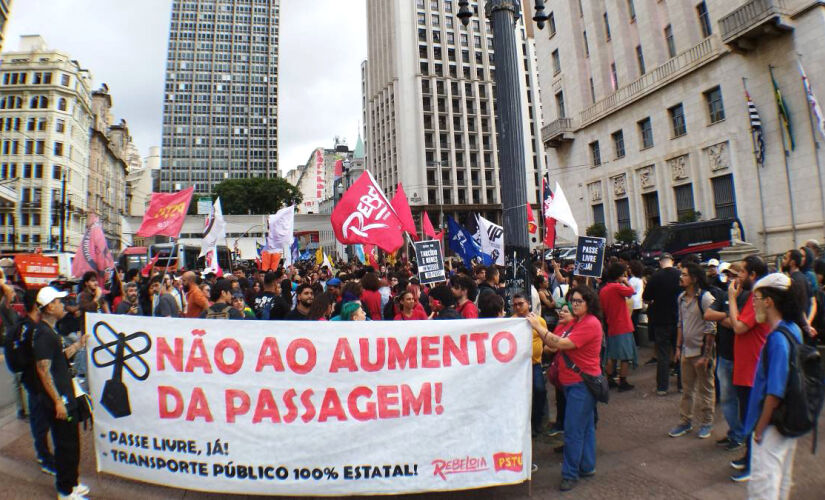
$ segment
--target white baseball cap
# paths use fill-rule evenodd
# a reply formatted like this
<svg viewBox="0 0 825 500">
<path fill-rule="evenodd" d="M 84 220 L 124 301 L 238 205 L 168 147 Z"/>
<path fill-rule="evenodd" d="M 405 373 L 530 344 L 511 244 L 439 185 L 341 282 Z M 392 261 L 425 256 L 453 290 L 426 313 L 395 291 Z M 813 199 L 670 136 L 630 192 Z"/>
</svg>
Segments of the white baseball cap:
<svg viewBox="0 0 825 500">
<path fill-rule="evenodd" d="M 771 273 L 756 282 L 753 288 L 754 291 L 761 288 L 775 288 L 781 290 L 788 290 L 791 285 L 791 279 L 786 275 L 782 273 Z"/>
<path fill-rule="evenodd" d="M 719 260 L 714 258 L 715 259 L 711 259 L 706 262 L 706 265 L 710 267 L 718 267 L 720 263 Z"/>
<path fill-rule="evenodd" d="M 45 307 L 56 299 L 60 299 L 66 297 L 69 293 L 58 291 L 56 288 L 49 286 L 43 288 L 38 292 L 36 300 L 37 304 L 41 307 Z"/>
</svg>

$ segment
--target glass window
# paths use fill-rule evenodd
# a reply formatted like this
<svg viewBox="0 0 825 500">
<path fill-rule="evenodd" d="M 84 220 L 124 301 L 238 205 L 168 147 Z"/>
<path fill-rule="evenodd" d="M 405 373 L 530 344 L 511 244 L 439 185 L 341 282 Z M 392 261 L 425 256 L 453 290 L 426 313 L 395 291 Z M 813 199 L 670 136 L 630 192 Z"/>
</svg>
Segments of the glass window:
<svg viewBox="0 0 825 500">
<path fill-rule="evenodd" d="M 692 184 L 685 184 L 674 188 L 674 191 L 676 200 L 677 216 L 679 221 L 689 221 L 694 219 L 696 215 L 693 196 Z"/>
<path fill-rule="evenodd" d="M 657 192 L 653 192 L 649 193 L 642 194 L 643 203 L 645 214 L 646 229 L 661 226 L 661 221 L 659 207 L 658 194 Z"/>
<path fill-rule="evenodd" d="M 599 143 L 598 141 L 592 141 L 589 145 L 591 156 L 592 166 L 601 166 L 601 159 Z"/>
<path fill-rule="evenodd" d="M 605 32 L 606 41 L 610 41 L 611 39 L 611 35 L 608 16 L 607 12 L 606 11 L 603 15 Z"/>
<path fill-rule="evenodd" d="M 618 130 L 612 134 L 613 143 L 614 143 L 615 153 L 616 159 L 625 157 L 625 148 L 622 130 Z"/>
<path fill-rule="evenodd" d="M 555 96 L 556 101 L 557 111 L 558 118 L 562 118 L 566 117 L 565 106 L 563 91 L 559 91 Z"/>
<path fill-rule="evenodd" d="M 634 0 L 627 0 L 628 10 L 630 21 L 635 21 L 636 17 L 636 13 L 635 9 Z"/>
<path fill-rule="evenodd" d="M 650 118 L 648 117 L 638 122 L 639 131 L 642 141 L 642 149 L 650 148 L 654 145 L 652 128 L 652 124 Z"/>
<path fill-rule="evenodd" d="M 589 46 L 587 36 L 587 32 L 583 30 L 583 40 L 585 55 L 585 57 L 589 57 L 590 53 L 589 50 Z"/>
<path fill-rule="evenodd" d="M 617 215 L 617 226 L 619 230 L 631 229 L 631 220 L 629 202 L 628 198 L 624 198 L 616 201 L 615 203 Z"/>
<path fill-rule="evenodd" d="M 639 71 L 641 75 L 644 75 L 646 72 L 644 57 L 641 45 L 637 45 L 636 48 L 637 64 L 638 62 Z"/>
<path fill-rule="evenodd" d="M 716 177 L 711 179 L 713 192 L 715 213 L 717 218 L 733 218 L 737 217 L 737 210 L 733 179 L 733 175 L 724 175 L 726 176 Z"/>
<path fill-rule="evenodd" d="M 556 27 L 554 13 L 550 11 L 548 18 L 548 22 L 549 36 L 552 38 L 556 33 Z"/>
<path fill-rule="evenodd" d="M 559 51 L 560 50 L 556 49 L 552 52 L 552 60 L 554 75 L 556 75 L 561 72 Z"/>
<path fill-rule="evenodd" d="M 696 7 L 698 18 L 700 25 L 702 36 L 705 38 L 709 37 L 712 33 L 712 29 L 710 17 L 707 7 L 706 2 L 702 0 Z"/>
<path fill-rule="evenodd" d="M 668 54 L 670 58 L 676 57 L 676 49 L 675 42 L 671 25 L 669 23 L 664 30 L 664 34 L 668 50 Z"/>
<path fill-rule="evenodd" d="M 686 134 L 686 126 L 683 105 L 680 103 L 668 109 L 668 110 L 672 125 L 673 137 L 679 137 Z"/>
<path fill-rule="evenodd" d="M 618 83 L 617 70 L 615 62 L 610 63 L 611 81 L 612 88 L 614 91 L 618 89 Z"/>
<path fill-rule="evenodd" d="M 597 204 L 592 206 L 594 224 L 600 224 L 605 225 L 605 221 L 604 204 Z"/>
<path fill-rule="evenodd" d="M 725 119 L 724 107 L 722 97 L 721 88 L 718 86 L 704 93 L 705 98 L 708 108 L 710 123 L 715 123 Z"/>
</svg>

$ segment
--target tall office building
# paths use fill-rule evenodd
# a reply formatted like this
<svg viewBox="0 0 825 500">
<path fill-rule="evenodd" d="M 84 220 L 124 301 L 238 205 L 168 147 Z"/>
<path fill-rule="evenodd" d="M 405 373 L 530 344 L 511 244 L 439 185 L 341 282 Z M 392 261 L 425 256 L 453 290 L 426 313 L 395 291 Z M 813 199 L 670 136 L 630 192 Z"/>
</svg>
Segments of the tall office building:
<svg viewBox="0 0 825 500">
<path fill-rule="evenodd" d="M 0 51 L 2 51 L 3 45 L 5 41 L 5 30 L 7 22 L 9 17 L 9 13 L 12 0 L 0 0 Z"/>
<path fill-rule="evenodd" d="M 280 0 L 173 0 L 167 61 L 163 123 L 161 189 L 168 192 L 194 185 L 196 193 L 210 193 L 215 185 L 226 179 L 257 177 L 278 177 L 278 71 Z"/>
<path fill-rule="evenodd" d="M 825 6 L 813 0 L 729 0 L 633 1 L 580 0 L 549 3 L 547 28 L 536 34 L 541 89 L 545 99 L 543 136 L 552 178 L 562 184 L 581 228 L 603 223 L 609 240 L 618 230 L 634 228 L 642 238 L 649 229 L 672 222 L 738 217 L 744 225 L 744 238 L 766 254 L 780 253 L 811 238 L 822 239 L 825 220 L 823 132 L 811 127 L 798 62 L 802 62 L 820 102 L 825 98 L 825 64 L 818 48 L 825 37 Z M 745 91 L 745 83 L 760 117 L 765 161 L 759 165 Z M 771 68 L 792 120 L 793 149 L 786 135 L 786 156 Z"/>
<path fill-rule="evenodd" d="M 463 220 L 467 212 L 474 211 L 494 220 L 500 220 L 501 214 L 495 111 L 495 67 L 492 32 L 482 1 L 470 1 L 475 14 L 466 28 L 458 18 L 458 2 L 451 0 L 367 0 L 368 60 L 362 67 L 368 168 L 388 195 L 392 196 L 398 181 L 402 182 L 414 214 L 427 210 L 435 225 L 442 211 Z M 539 134 L 541 113 L 533 45 L 521 18 L 517 26 L 518 51 L 523 58 L 520 82 L 527 171 L 528 201 L 536 204 L 543 154 Z"/>
</svg>

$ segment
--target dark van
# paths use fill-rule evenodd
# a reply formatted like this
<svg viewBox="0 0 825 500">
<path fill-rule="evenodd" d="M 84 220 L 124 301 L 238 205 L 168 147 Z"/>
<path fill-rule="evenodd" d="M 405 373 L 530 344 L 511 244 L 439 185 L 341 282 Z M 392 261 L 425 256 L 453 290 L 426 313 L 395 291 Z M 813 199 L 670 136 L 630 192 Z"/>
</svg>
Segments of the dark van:
<svg viewBox="0 0 825 500">
<path fill-rule="evenodd" d="M 739 233 L 738 238 L 745 241 L 744 232 L 741 222 L 738 218 L 731 218 L 685 223 L 675 223 L 650 229 L 641 246 L 641 254 L 643 262 L 648 265 L 655 264 L 661 254 L 666 252 L 672 254 L 677 261 L 683 256 L 691 253 L 699 255 L 702 260 L 719 257 L 719 251 L 732 245 L 733 241 L 732 233 L 737 229 Z"/>
</svg>

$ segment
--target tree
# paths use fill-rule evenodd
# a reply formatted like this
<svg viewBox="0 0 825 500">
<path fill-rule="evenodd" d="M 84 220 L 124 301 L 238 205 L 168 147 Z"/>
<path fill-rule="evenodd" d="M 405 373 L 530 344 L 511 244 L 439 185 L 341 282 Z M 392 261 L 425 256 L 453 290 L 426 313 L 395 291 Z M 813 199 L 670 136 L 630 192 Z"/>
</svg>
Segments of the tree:
<svg viewBox="0 0 825 500">
<path fill-rule="evenodd" d="M 618 231 L 614 234 L 614 240 L 620 243 L 630 244 L 634 243 L 638 241 L 638 235 L 637 231 L 629 228 L 625 228 Z"/>
<path fill-rule="evenodd" d="M 586 228 L 586 235 L 593 237 L 606 237 L 607 230 L 604 224 L 600 223 L 596 223 Z"/>
<path fill-rule="evenodd" d="M 220 197 L 223 214 L 241 215 L 252 214 L 271 214 L 283 207 L 292 204 L 299 204 L 302 200 L 302 195 L 298 188 L 281 178 L 248 178 L 244 179 L 227 179 L 214 187 L 215 197 Z"/>
</svg>

